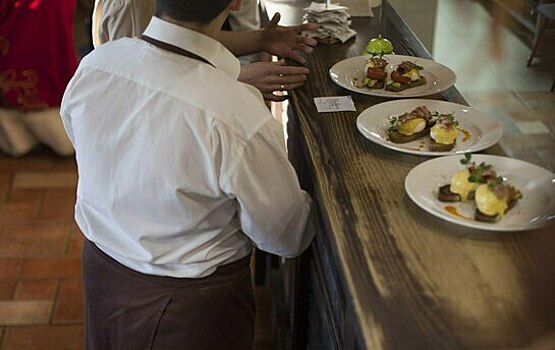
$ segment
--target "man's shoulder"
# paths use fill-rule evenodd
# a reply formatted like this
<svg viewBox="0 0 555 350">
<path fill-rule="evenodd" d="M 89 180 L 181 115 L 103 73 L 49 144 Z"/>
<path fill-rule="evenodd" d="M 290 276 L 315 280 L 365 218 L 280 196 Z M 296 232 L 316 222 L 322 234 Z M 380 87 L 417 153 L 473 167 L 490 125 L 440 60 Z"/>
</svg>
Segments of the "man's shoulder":
<svg viewBox="0 0 555 350">
<path fill-rule="evenodd" d="M 273 119 L 270 111 L 264 103 L 262 96 L 258 90 L 252 86 L 237 81 L 227 77 L 222 77 L 220 81 L 211 82 L 203 81 L 202 84 L 197 84 L 189 96 L 183 96 L 185 103 L 194 105 L 203 110 L 208 118 L 212 118 L 218 123 L 227 128 L 231 129 L 236 134 L 247 139 L 251 138 L 262 126 Z M 189 87 L 189 84 L 184 83 Z"/>
<path fill-rule="evenodd" d="M 104 66 L 115 66 L 125 60 L 132 58 L 132 56 L 127 53 L 138 51 L 140 44 L 140 40 L 137 38 L 123 38 L 108 42 L 97 47 L 88 54 L 81 60 L 80 65 L 81 68 L 88 68 L 97 69 Z"/>
<path fill-rule="evenodd" d="M 258 90 L 252 86 L 242 83 L 225 73 L 204 62 L 183 58 L 174 54 L 161 52 L 139 39 L 123 38 L 105 44 L 94 50 L 82 62 L 83 68 L 106 75 L 108 79 L 114 78 L 125 79 L 127 87 L 131 90 L 140 89 L 146 94 L 155 95 L 160 98 L 180 109 L 200 112 L 203 117 L 213 119 L 242 137 L 249 138 L 265 123 L 272 119 L 271 114 Z"/>
</svg>

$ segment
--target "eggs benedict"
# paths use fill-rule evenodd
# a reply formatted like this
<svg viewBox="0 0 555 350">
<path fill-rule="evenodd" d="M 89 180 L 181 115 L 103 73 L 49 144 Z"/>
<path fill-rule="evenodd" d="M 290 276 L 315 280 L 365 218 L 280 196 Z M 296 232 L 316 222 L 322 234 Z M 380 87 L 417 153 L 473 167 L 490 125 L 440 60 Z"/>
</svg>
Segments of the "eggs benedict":
<svg viewBox="0 0 555 350">
<path fill-rule="evenodd" d="M 491 165 L 483 163 L 476 165 L 475 162 L 471 162 L 471 154 L 465 154 L 465 158 L 461 160 L 461 164 L 465 165 L 466 169 L 456 173 L 450 178 L 450 183 L 439 188 L 438 197 L 439 200 L 445 202 L 455 202 L 471 200 L 475 198 L 475 191 L 480 184 L 487 183 L 489 179 L 496 177 L 496 175 Z"/>
<path fill-rule="evenodd" d="M 437 119 L 434 124 L 430 131 L 430 136 L 431 140 L 430 145 L 430 151 L 439 152 L 445 152 L 449 151 L 453 149 L 455 145 L 458 133 L 457 127 L 458 123 L 455 119 L 453 114 L 441 114 Z"/>
<path fill-rule="evenodd" d="M 465 154 L 465 159 L 461 160 L 462 164 L 466 165 L 466 169 L 456 173 L 451 177 L 450 183 L 439 188 L 438 199 L 444 202 L 453 202 L 473 200 L 476 206 L 475 213 L 475 220 L 485 222 L 494 223 L 502 219 L 506 212 L 515 206 L 518 200 L 522 198 L 522 193 L 514 187 L 509 184 L 503 177 L 497 175 L 491 164 L 482 163 L 476 166 L 475 162 L 471 162 L 471 154 Z"/>
<path fill-rule="evenodd" d="M 498 177 L 485 184 L 482 184 L 476 189 L 475 196 L 476 209 L 475 214 L 475 220 L 494 223 L 502 219 L 506 212 L 515 206 L 518 200 L 522 198 L 522 193 L 510 185 L 501 177 Z"/>
<path fill-rule="evenodd" d="M 391 141 L 397 143 L 406 143 L 417 139 L 428 134 L 431 126 L 433 117 L 431 112 L 427 108 L 426 106 L 419 106 L 409 113 L 405 113 L 397 117 L 390 117 L 389 120 L 388 136 Z"/>
</svg>

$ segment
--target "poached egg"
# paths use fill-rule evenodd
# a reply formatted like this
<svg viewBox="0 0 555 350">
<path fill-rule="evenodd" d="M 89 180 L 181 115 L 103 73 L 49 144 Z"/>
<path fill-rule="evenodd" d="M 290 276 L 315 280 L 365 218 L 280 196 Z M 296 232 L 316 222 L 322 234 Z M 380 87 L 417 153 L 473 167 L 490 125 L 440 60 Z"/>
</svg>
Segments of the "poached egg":
<svg viewBox="0 0 555 350">
<path fill-rule="evenodd" d="M 475 199 L 476 205 L 480 212 L 489 216 L 494 216 L 498 214 L 501 218 L 507 210 L 508 206 L 508 202 L 506 198 L 500 198 L 491 190 L 487 184 L 481 184 L 476 190 L 475 195 Z"/>
<path fill-rule="evenodd" d="M 451 178 L 450 187 L 450 191 L 454 193 L 459 194 L 461 198 L 461 201 L 467 201 L 470 193 L 476 190 L 479 184 L 472 182 L 468 180 L 470 173 L 466 168 L 465 170 L 455 173 Z"/>
</svg>

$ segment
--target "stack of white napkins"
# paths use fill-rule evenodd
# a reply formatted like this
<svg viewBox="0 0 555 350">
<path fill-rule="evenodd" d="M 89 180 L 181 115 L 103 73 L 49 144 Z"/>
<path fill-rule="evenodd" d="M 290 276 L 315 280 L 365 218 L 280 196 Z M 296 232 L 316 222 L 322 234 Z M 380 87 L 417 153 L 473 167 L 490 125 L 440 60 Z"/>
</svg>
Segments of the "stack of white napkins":
<svg viewBox="0 0 555 350">
<path fill-rule="evenodd" d="M 304 22 L 318 23 L 319 27 L 313 31 L 305 33 L 310 37 L 324 43 L 345 42 L 357 34 L 356 32 L 349 27 L 351 23 L 351 18 L 347 11 L 347 7 L 338 5 L 312 2 L 310 6 L 304 9 L 306 12 L 303 18 Z"/>
</svg>

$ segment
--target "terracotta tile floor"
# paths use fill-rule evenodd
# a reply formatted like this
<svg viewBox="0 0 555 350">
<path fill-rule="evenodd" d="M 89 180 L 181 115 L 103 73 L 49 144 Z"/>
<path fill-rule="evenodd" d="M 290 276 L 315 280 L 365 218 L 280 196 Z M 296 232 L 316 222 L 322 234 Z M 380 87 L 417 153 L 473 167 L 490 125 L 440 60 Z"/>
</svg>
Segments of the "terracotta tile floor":
<svg viewBox="0 0 555 350">
<path fill-rule="evenodd" d="M 0 346 L 1 350 L 22 349 L 81 349 L 83 345 L 83 321 L 80 247 L 82 236 L 74 223 L 72 210 L 75 197 L 76 171 L 73 159 L 61 159 L 43 148 L 26 157 L 15 159 L 0 155 Z"/>
</svg>

